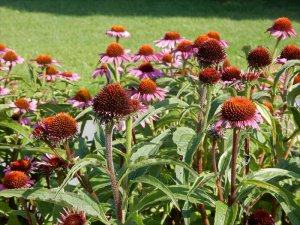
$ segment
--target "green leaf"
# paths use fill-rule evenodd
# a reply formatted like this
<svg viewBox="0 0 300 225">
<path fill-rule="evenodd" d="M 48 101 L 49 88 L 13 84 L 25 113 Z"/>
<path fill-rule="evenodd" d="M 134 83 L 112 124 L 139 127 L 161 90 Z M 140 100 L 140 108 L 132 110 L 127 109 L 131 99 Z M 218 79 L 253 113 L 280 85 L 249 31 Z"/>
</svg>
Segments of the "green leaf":
<svg viewBox="0 0 300 225">
<path fill-rule="evenodd" d="M 214 225 L 234 225 L 238 211 L 238 207 L 237 203 L 236 203 L 229 207 L 224 203 L 220 201 L 217 201 L 216 204 L 216 213 L 215 218 Z"/>
<path fill-rule="evenodd" d="M 89 215 L 97 218 L 105 224 L 110 224 L 106 217 L 103 209 L 101 205 L 99 205 L 87 195 L 84 193 L 80 193 L 62 192 L 57 194 L 56 188 L 51 190 L 43 188 L 31 188 L 29 189 L 18 189 L 4 190 L 0 192 L 0 197 L 10 198 L 11 197 L 15 197 L 19 198 L 22 197 L 26 199 L 38 200 L 39 201 L 49 202 L 68 208 L 73 208 L 77 210 L 87 212 L 85 213 Z"/>
<path fill-rule="evenodd" d="M 292 113 L 295 123 L 298 128 L 299 131 L 300 129 L 300 112 L 297 108 L 293 107 L 290 107 L 289 109 Z"/>
<path fill-rule="evenodd" d="M 290 107 L 296 106 L 295 105 L 295 100 L 298 95 L 300 95 L 300 84 L 295 84 L 297 85 L 292 86 L 291 92 L 290 90 L 287 96 L 287 102 Z"/>
<path fill-rule="evenodd" d="M 23 136 L 24 138 L 24 139 L 23 143 L 29 141 L 29 137 L 31 132 L 30 131 L 30 130 L 26 128 L 27 127 L 21 125 L 17 122 L 9 118 L 1 118 L 0 125 L 0 126 L 9 128 L 13 130 L 17 133 Z"/>
<path fill-rule="evenodd" d="M 193 137 L 195 135 L 195 131 L 192 129 L 188 127 L 178 127 L 174 133 L 173 134 L 173 141 L 177 146 L 177 152 L 178 154 L 184 156 L 186 152 L 190 141 Z"/>
<path fill-rule="evenodd" d="M 92 107 L 89 107 L 85 109 L 78 114 L 75 118 L 76 121 L 77 119 L 77 121 L 83 117 L 87 114 L 91 112 L 92 112 L 93 108 L 92 110 Z"/>
</svg>

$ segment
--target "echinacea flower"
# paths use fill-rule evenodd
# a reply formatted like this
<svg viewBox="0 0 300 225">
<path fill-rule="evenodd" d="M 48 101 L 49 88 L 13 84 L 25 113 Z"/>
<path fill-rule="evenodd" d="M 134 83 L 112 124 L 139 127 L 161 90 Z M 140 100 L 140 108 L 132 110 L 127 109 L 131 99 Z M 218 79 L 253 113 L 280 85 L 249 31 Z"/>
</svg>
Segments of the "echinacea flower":
<svg viewBox="0 0 300 225">
<path fill-rule="evenodd" d="M 293 28 L 292 25 L 291 21 L 287 18 L 286 17 L 283 17 L 276 19 L 272 26 L 266 30 L 269 31 L 271 35 L 278 39 L 280 38 L 285 39 L 293 36 L 297 36 L 297 34 Z"/>
<path fill-rule="evenodd" d="M 15 66 L 17 64 L 22 64 L 24 61 L 24 59 L 19 56 L 15 51 L 11 50 L 7 50 L 3 55 L 1 59 L 0 57 L 0 63 L 2 63 L 8 66 Z"/>
<path fill-rule="evenodd" d="M 32 161 L 35 160 L 31 157 L 26 156 L 22 159 L 21 159 L 11 162 L 9 166 L 5 169 L 2 171 L 6 174 L 11 172 L 12 171 L 21 171 L 25 173 L 30 173 L 34 170 L 36 169 L 36 162 Z"/>
<path fill-rule="evenodd" d="M 132 56 L 132 60 L 135 62 L 139 60 L 146 61 L 158 61 L 159 57 L 159 55 L 154 52 L 153 48 L 149 45 L 142 45 L 139 49 L 138 53 L 133 55 Z"/>
<path fill-rule="evenodd" d="M 0 54 L 4 54 L 8 49 L 4 43 L 0 43 Z"/>
<path fill-rule="evenodd" d="M 30 61 L 36 62 L 38 67 L 57 66 L 60 66 L 58 62 L 56 60 L 52 59 L 52 57 L 50 55 L 46 54 L 40 54 L 42 55 L 38 55 L 36 59 L 31 59 Z"/>
<path fill-rule="evenodd" d="M 225 48 L 226 48 L 230 45 L 229 44 L 227 41 L 223 40 L 221 40 L 221 37 L 219 33 L 215 31 L 211 31 L 207 33 L 207 36 L 210 38 L 212 38 L 220 42 L 221 45 Z"/>
<path fill-rule="evenodd" d="M 162 49 L 162 50 L 159 54 L 159 61 L 169 67 L 173 67 L 178 68 L 181 64 L 181 62 L 171 54 L 171 50 L 166 49 Z"/>
<path fill-rule="evenodd" d="M 249 52 L 247 56 L 247 59 L 249 67 L 256 70 L 261 69 L 265 67 L 270 65 L 272 62 L 272 58 L 267 48 L 263 47 L 257 47 Z"/>
<path fill-rule="evenodd" d="M 203 35 L 199 35 L 194 41 L 194 46 L 197 50 L 198 48 L 203 42 L 207 41 L 210 37 L 207 36 L 209 35 L 204 34 Z"/>
<path fill-rule="evenodd" d="M 241 80 L 247 82 L 249 82 L 257 80 L 260 76 L 260 74 L 258 73 L 250 72 L 246 72 L 248 73 L 243 73 L 241 76 Z"/>
<path fill-rule="evenodd" d="M 76 81 L 80 79 L 80 76 L 78 74 L 67 71 L 64 72 L 59 74 L 60 78 L 67 80 L 74 81 Z"/>
<path fill-rule="evenodd" d="M 275 225 L 275 222 L 270 213 L 262 209 L 258 209 L 252 213 L 248 219 L 248 224 L 251 225 Z"/>
<path fill-rule="evenodd" d="M 5 175 L 2 181 L 2 184 L 0 184 L 0 190 L 11 189 L 20 189 L 27 188 L 31 187 L 34 183 L 34 181 L 30 179 L 30 177 L 23 172 L 21 171 L 12 171 L 10 172 L 5 174 Z"/>
<path fill-rule="evenodd" d="M 86 223 L 86 219 L 85 212 L 83 211 L 79 211 L 71 210 L 64 208 L 64 214 L 62 213 L 60 213 L 61 217 L 60 219 L 57 219 L 58 223 L 58 225 L 85 225 Z"/>
<path fill-rule="evenodd" d="M 11 118 L 23 126 L 28 125 L 30 125 L 32 121 L 28 118 L 23 115 L 21 115 L 18 113 L 14 113 L 11 117 Z"/>
<path fill-rule="evenodd" d="M 184 40 L 185 39 L 181 37 L 179 33 L 174 31 L 170 31 L 170 32 L 165 33 L 164 37 L 162 39 L 155 41 L 156 46 L 163 48 L 166 47 L 173 49 L 174 49 L 177 44 Z"/>
<path fill-rule="evenodd" d="M 52 123 L 53 119 L 53 117 L 47 117 L 45 118 L 44 118 L 33 126 L 33 130 L 30 136 L 32 138 L 39 139 L 45 141 L 49 141 L 48 134 L 48 128 L 51 123 Z"/>
<path fill-rule="evenodd" d="M 69 103 L 73 104 L 74 107 L 80 108 L 84 108 L 84 107 L 92 105 L 92 97 L 89 92 L 86 88 L 81 88 L 76 94 L 74 97 L 68 100 Z"/>
<path fill-rule="evenodd" d="M 112 79 L 111 78 L 111 74 L 110 71 L 107 66 L 107 64 L 103 63 L 105 64 L 103 64 L 93 72 L 92 76 L 94 79 L 98 76 L 101 75 L 99 76 L 103 76 L 105 74 L 108 80 Z"/>
<path fill-rule="evenodd" d="M 6 71 L 10 69 L 8 67 L 4 67 L 0 61 L 0 71 Z M 1 78 L 0 76 L 0 80 L 3 80 Z"/>
<path fill-rule="evenodd" d="M 48 81 L 55 81 L 56 77 L 57 79 L 61 73 L 61 72 L 57 70 L 54 66 L 47 66 L 46 69 L 45 74 L 47 82 Z M 39 78 L 41 78 L 42 79 L 44 75 L 43 73 L 39 73 Z"/>
<path fill-rule="evenodd" d="M 217 127 L 214 123 L 214 125 L 211 125 L 208 129 L 208 135 L 216 139 L 220 139 L 224 138 L 226 130 L 226 129 L 220 126 Z"/>
<path fill-rule="evenodd" d="M 232 97 L 226 101 L 224 103 L 222 107 L 220 120 L 217 121 L 215 125 L 218 127 L 219 126 L 223 126 L 223 124 L 225 128 L 229 128 L 232 126 L 236 128 L 245 129 L 246 127 L 250 127 L 254 129 L 258 129 L 259 131 L 259 127 L 258 123 L 262 123 L 263 121 L 262 117 L 261 116 L 258 112 L 256 105 L 250 100 L 244 97 L 236 96 L 238 97 Z"/>
<path fill-rule="evenodd" d="M 144 62 L 137 68 L 131 69 L 129 73 L 137 77 L 142 79 L 143 78 L 157 78 L 162 76 L 163 75 L 162 71 L 158 70 L 159 69 L 154 69 L 151 63 L 149 62 Z"/>
<path fill-rule="evenodd" d="M 227 66 L 229 67 L 225 67 L 222 71 L 222 76 L 221 78 L 223 82 L 229 82 L 231 83 L 241 79 L 241 70 L 238 68 L 234 66 Z"/>
<path fill-rule="evenodd" d="M 36 111 L 37 107 L 37 101 L 33 99 L 27 98 L 20 98 L 15 101 L 10 103 L 9 106 L 15 109 L 12 111 L 15 113 L 20 113 L 18 112 L 25 114 L 27 112 L 32 111 Z"/>
<path fill-rule="evenodd" d="M 156 86 L 158 85 L 152 80 L 148 78 L 145 78 L 140 81 L 140 82 L 137 90 L 130 91 L 128 91 L 132 93 L 132 97 L 135 98 L 139 98 L 144 103 L 148 103 L 152 101 L 158 100 L 162 100 L 164 99 L 166 94 L 168 91 L 165 89 Z"/>
<path fill-rule="evenodd" d="M 63 159 L 55 155 L 47 154 L 43 155 L 45 156 L 41 156 L 41 162 L 37 162 L 37 166 L 45 168 L 45 167 L 49 170 L 54 170 L 60 168 L 66 168 L 68 163 Z"/>
<path fill-rule="evenodd" d="M 192 41 L 186 40 L 184 40 L 179 43 L 174 51 L 173 50 L 175 58 L 177 58 L 181 57 L 182 60 L 186 60 L 190 58 L 190 57 L 194 55 L 195 51 L 194 46 Z"/>
<path fill-rule="evenodd" d="M 115 119 L 117 120 L 122 119 L 128 116 L 135 111 L 132 102 L 129 95 L 122 87 L 119 83 L 111 83 L 104 87 L 99 93 L 93 100 L 93 109 L 96 115 L 101 122 L 105 122 L 105 123 Z"/>
<path fill-rule="evenodd" d="M 5 86 L 0 86 L 0 96 L 6 95 L 10 93 L 10 90 L 9 89 L 4 87 Z"/>
<path fill-rule="evenodd" d="M 202 42 L 199 46 L 196 54 L 196 58 L 198 59 L 199 64 L 201 64 L 205 66 L 209 66 L 211 65 L 218 64 L 224 61 L 226 57 L 226 54 L 224 48 L 217 40 L 213 39 L 209 39 L 206 41 Z"/>
<path fill-rule="evenodd" d="M 119 26 L 115 25 L 117 26 L 112 26 L 110 30 L 106 31 L 106 35 L 111 37 L 126 38 L 130 37 L 130 33 L 128 32 L 124 26 Z"/>
<path fill-rule="evenodd" d="M 284 48 L 281 52 L 280 56 L 277 60 L 278 63 L 281 64 L 285 64 L 287 61 L 292 60 L 300 60 L 300 48 L 294 45 L 289 45 L 285 47 Z"/>
<path fill-rule="evenodd" d="M 114 42 L 110 44 L 109 44 L 106 50 L 106 53 L 104 53 L 100 54 L 101 58 L 101 60 L 100 58 L 101 63 L 116 63 L 114 64 L 119 65 L 123 62 L 128 62 L 132 59 L 131 58 L 120 44 Z"/>
<path fill-rule="evenodd" d="M 226 58 L 223 63 L 223 64 L 222 68 L 225 69 L 227 67 L 231 66 L 231 64 L 228 58 Z"/>
<path fill-rule="evenodd" d="M 205 68 L 201 70 L 199 74 L 199 79 L 203 84 L 207 85 L 211 85 L 215 84 L 219 81 L 221 77 L 221 73 L 217 70 L 213 68 Z"/>
</svg>

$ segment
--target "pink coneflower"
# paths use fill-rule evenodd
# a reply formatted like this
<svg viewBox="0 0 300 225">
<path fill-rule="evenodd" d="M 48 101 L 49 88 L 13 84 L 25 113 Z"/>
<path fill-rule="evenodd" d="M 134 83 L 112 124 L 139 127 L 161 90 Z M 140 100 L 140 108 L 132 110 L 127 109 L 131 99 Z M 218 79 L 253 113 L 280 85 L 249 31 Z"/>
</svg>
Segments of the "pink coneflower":
<svg viewBox="0 0 300 225">
<path fill-rule="evenodd" d="M 60 77 L 59 75 L 62 73 L 55 68 L 56 67 L 51 66 L 47 66 L 46 68 L 45 77 L 46 75 L 46 80 L 49 81 L 55 81 L 56 78 Z M 43 78 L 44 74 L 43 76 L 43 73 L 40 73 L 39 76 L 39 78 Z"/>
<path fill-rule="evenodd" d="M 229 43 L 227 41 L 223 40 L 221 40 L 221 37 L 219 33 L 215 31 L 211 31 L 207 33 L 207 36 L 210 38 L 212 38 L 220 42 L 221 45 L 225 48 L 229 47 Z"/>
<path fill-rule="evenodd" d="M 100 54 L 101 58 L 101 60 L 100 58 L 101 63 L 110 63 L 114 62 L 116 65 L 120 65 L 123 62 L 128 62 L 132 59 L 131 58 L 126 52 L 121 45 L 115 42 L 114 42 L 110 44 L 109 44 L 106 50 L 106 53 L 104 53 Z"/>
<path fill-rule="evenodd" d="M 136 91 L 132 91 L 133 93 L 133 98 L 140 98 L 143 103 L 146 103 L 157 100 L 162 100 L 165 98 L 166 94 L 168 91 L 165 89 L 158 87 L 154 81 L 148 78 L 145 78 L 141 80 L 137 90 Z"/>
<path fill-rule="evenodd" d="M 184 60 L 186 60 L 190 58 L 190 57 L 194 55 L 195 51 L 194 46 L 192 41 L 186 40 L 184 40 L 179 43 L 174 51 L 173 50 L 175 58 L 179 58 L 180 57 Z"/>
<path fill-rule="evenodd" d="M 247 59 L 249 67 L 256 70 L 261 69 L 265 67 L 270 65 L 272 63 L 272 59 L 271 54 L 270 54 L 268 49 L 264 47 L 257 47 L 249 52 L 247 56 Z"/>
<path fill-rule="evenodd" d="M 26 156 L 22 159 L 21 159 L 11 162 L 9 166 L 5 169 L 2 171 L 6 174 L 11 172 L 12 171 L 21 171 L 25 173 L 30 173 L 34 170 L 36 169 L 36 162 L 32 161 L 35 160 L 31 157 Z"/>
<path fill-rule="evenodd" d="M 50 55 L 46 54 L 40 54 L 42 55 L 38 55 L 36 59 L 31 59 L 30 61 L 36 62 L 38 67 L 43 67 L 52 66 L 50 65 L 55 66 L 60 66 L 56 60 L 52 59 L 52 57 Z"/>
<path fill-rule="evenodd" d="M 78 74 L 67 71 L 64 72 L 59 74 L 59 76 L 63 79 L 72 81 L 76 81 L 80 79 L 80 76 Z"/>
<path fill-rule="evenodd" d="M 28 118 L 23 115 L 21 115 L 18 113 L 14 113 L 11 118 L 22 125 L 22 126 L 29 125 L 30 125 L 32 121 Z"/>
<path fill-rule="evenodd" d="M 211 85 L 215 84 L 220 80 L 221 76 L 220 72 L 213 68 L 205 68 L 201 70 L 199 74 L 199 81 L 206 85 Z"/>
<path fill-rule="evenodd" d="M 297 34 L 293 28 L 292 25 L 291 21 L 288 18 L 284 17 L 280 17 L 282 18 L 278 18 L 273 24 L 272 27 L 268 28 L 267 31 L 269 31 L 271 35 L 278 39 L 280 38 L 285 39 L 293 36 L 297 36 Z"/>
<path fill-rule="evenodd" d="M 45 167 L 51 170 L 54 170 L 58 168 L 66 168 L 68 164 L 67 161 L 66 161 L 59 157 L 55 155 L 47 154 L 43 155 L 45 156 L 41 156 L 41 162 L 37 162 L 37 165 L 41 167 Z"/>
<path fill-rule="evenodd" d="M 0 54 L 4 54 L 7 50 L 9 50 L 4 43 L 0 43 Z"/>
<path fill-rule="evenodd" d="M 105 64 L 103 64 L 93 72 L 92 76 L 94 79 L 98 76 L 103 76 L 105 74 L 107 78 L 108 79 L 110 80 L 111 79 L 111 75 L 110 71 L 107 66 L 107 64 L 103 63 Z"/>
<path fill-rule="evenodd" d="M 76 94 L 73 98 L 69 99 L 68 102 L 72 104 L 75 107 L 80 108 L 84 108 L 84 107 L 92 105 L 92 97 L 87 89 L 83 88 L 81 88 Z"/>
<path fill-rule="evenodd" d="M 27 188 L 31 187 L 34 183 L 34 181 L 30 179 L 30 177 L 23 172 L 21 171 L 12 171 L 10 172 L 5 174 L 5 175 L 2 181 L 2 184 L 0 184 L 0 190 L 11 189 L 20 189 Z"/>
<path fill-rule="evenodd" d="M 238 68 L 234 66 L 227 66 L 229 67 L 225 67 L 222 71 L 222 76 L 221 78 L 223 82 L 231 83 L 241 79 L 241 70 Z"/>
<path fill-rule="evenodd" d="M 224 48 L 220 43 L 220 42 L 214 39 L 211 38 L 206 41 L 202 42 L 199 46 L 197 52 L 196 57 L 198 60 L 199 64 L 203 65 L 208 66 L 221 63 L 222 62 L 226 59 L 226 54 Z"/>
<path fill-rule="evenodd" d="M 15 66 L 17 64 L 22 64 L 24 61 L 24 59 L 19 56 L 18 56 L 16 52 L 12 50 L 7 50 L 3 55 L 1 59 L 0 57 L 0 63 L 2 63 L 8 66 Z"/>
<path fill-rule="evenodd" d="M 159 54 L 159 61 L 169 67 L 172 67 L 170 66 L 177 68 L 181 65 L 181 62 L 171 54 L 171 50 L 165 49 L 163 49 Z"/>
<path fill-rule="evenodd" d="M 241 79 L 242 80 L 247 82 L 248 81 L 252 81 L 257 80 L 260 76 L 260 74 L 258 73 L 249 72 L 247 73 L 242 74 Z"/>
<path fill-rule="evenodd" d="M 144 62 L 137 68 L 135 68 L 130 70 L 130 74 L 131 74 L 137 77 L 142 78 L 157 78 L 162 76 L 163 75 L 162 71 L 158 70 L 159 69 L 154 69 L 151 63 L 149 62 Z"/>
<path fill-rule="evenodd" d="M 300 60 L 300 48 L 294 45 L 287 45 L 282 51 L 280 56 L 277 60 L 278 63 L 281 64 L 285 64 L 287 61 L 292 60 Z"/>
<path fill-rule="evenodd" d="M 10 69 L 7 67 L 3 67 L 2 63 L 0 61 L 0 71 L 6 71 Z M 3 80 L 1 79 L 0 79 L 0 80 Z M 3 77 L 0 77 L 1 78 Z"/>
<path fill-rule="evenodd" d="M 254 129 L 259 129 L 259 127 L 258 123 L 262 123 L 264 121 L 263 120 L 260 114 L 259 114 L 255 104 L 250 100 L 244 97 L 236 96 L 238 97 L 233 97 L 229 99 L 223 104 L 221 112 L 221 119 L 215 123 L 216 127 L 224 125 L 226 129 L 232 126 L 236 128 L 240 128 L 243 129 L 247 127 L 250 127 Z"/>
<path fill-rule="evenodd" d="M 162 39 L 155 41 L 156 46 L 163 48 L 166 47 L 173 49 L 174 49 L 177 44 L 184 40 L 184 38 L 181 38 L 180 34 L 179 33 L 174 31 L 170 31 L 170 32 L 165 33 L 164 37 Z"/>
<path fill-rule="evenodd" d="M 201 44 L 211 38 L 206 34 L 202 34 L 204 35 L 199 35 L 194 41 L 194 47 L 197 49 Z"/>
<path fill-rule="evenodd" d="M 33 99 L 27 98 L 19 98 L 19 99 L 9 104 L 10 107 L 14 108 L 13 112 L 16 113 L 25 113 L 31 111 L 36 111 L 37 107 L 37 101 Z"/>
<path fill-rule="evenodd" d="M 85 212 L 83 211 L 79 211 L 71 210 L 64 208 L 64 214 L 62 213 L 60 213 L 61 217 L 60 219 L 57 219 L 58 223 L 58 225 L 85 225 L 86 223 L 86 219 Z"/>
<path fill-rule="evenodd" d="M 159 54 L 155 53 L 153 49 L 150 45 L 142 45 L 139 49 L 138 53 L 133 55 L 132 56 L 132 60 L 135 62 L 139 60 L 146 61 L 158 61 L 159 59 Z"/>
<path fill-rule="evenodd" d="M 259 209 L 252 213 L 248 219 L 248 224 L 251 225 L 275 225 L 275 222 L 271 214 L 265 210 Z"/>
<path fill-rule="evenodd" d="M 4 87 L 5 86 L 0 86 L 0 96 L 6 95 L 10 93 L 10 90 L 9 89 Z"/>
<path fill-rule="evenodd" d="M 111 37 L 126 38 L 130 37 L 130 33 L 128 32 L 124 26 L 113 26 L 112 25 L 111 30 L 106 31 L 106 35 Z"/>
</svg>

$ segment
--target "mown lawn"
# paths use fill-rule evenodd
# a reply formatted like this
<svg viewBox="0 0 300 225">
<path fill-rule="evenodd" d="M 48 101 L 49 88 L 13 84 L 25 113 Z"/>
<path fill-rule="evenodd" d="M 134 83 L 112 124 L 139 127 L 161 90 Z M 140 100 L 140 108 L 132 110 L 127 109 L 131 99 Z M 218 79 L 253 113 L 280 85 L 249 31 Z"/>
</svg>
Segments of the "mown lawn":
<svg viewBox="0 0 300 225">
<path fill-rule="evenodd" d="M 122 41 L 123 45 L 135 52 L 141 44 L 151 44 L 162 36 L 166 31 L 177 30 L 186 38 L 193 39 L 198 35 L 213 30 L 220 32 L 223 38 L 231 43 L 228 53 L 230 61 L 235 65 L 245 68 L 245 62 L 241 48 L 246 45 L 263 45 L 272 48 L 275 42 L 265 31 L 277 17 L 287 16 L 292 19 L 295 30 L 300 34 L 300 19 L 299 15 L 300 7 L 299 1 L 294 0 L 284 1 L 267 0 L 263 1 L 258 0 L 250 1 L 230 1 L 222 0 L 216 1 L 192 0 L 188 1 L 176 0 L 169 1 L 165 0 L 133 0 L 129 1 L 119 0 L 86 1 L 74 0 L 57 1 L 23 0 L 0 0 L 0 42 L 4 42 L 10 47 L 16 50 L 22 56 L 27 59 L 32 58 L 41 53 L 47 53 L 63 63 L 64 68 L 77 72 L 85 78 L 80 82 L 89 81 L 98 59 L 98 53 L 104 52 L 106 45 L 113 40 L 105 36 L 104 32 L 113 25 L 124 25 L 132 34 L 132 38 Z M 300 45 L 299 39 L 293 38 L 280 45 L 291 43 Z M 26 72 L 26 65 L 21 65 L 16 71 L 21 74 Z"/>
</svg>

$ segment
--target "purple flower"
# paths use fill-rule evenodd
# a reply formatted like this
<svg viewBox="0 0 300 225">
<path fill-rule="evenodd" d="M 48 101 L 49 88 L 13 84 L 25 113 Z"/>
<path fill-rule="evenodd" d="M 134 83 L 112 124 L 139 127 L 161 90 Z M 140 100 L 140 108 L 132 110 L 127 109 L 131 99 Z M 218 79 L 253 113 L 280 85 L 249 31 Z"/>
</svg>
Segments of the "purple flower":
<svg viewBox="0 0 300 225">
<path fill-rule="evenodd" d="M 139 78 L 157 78 L 162 76 L 163 74 L 160 70 L 156 69 L 155 70 L 150 62 L 144 62 L 137 68 L 131 69 L 129 73 Z"/>
<path fill-rule="evenodd" d="M 109 44 L 106 50 L 106 53 L 104 53 L 100 54 L 101 57 L 100 62 L 103 63 L 116 63 L 114 64 L 119 65 L 123 62 L 129 62 L 131 61 L 131 57 L 128 55 L 127 51 L 125 51 L 121 45 L 115 42 L 114 42 L 110 44 Z"/>
<path fill-rule="evenodd" d="M 159 59 L 159 54 L 154 53 L 154 51 L 152 47 L 148 45 L 142 45 L 139 49 L 138 53 L 133 55 L 132 58 L 133 61 L 135 62 L 139 60 L 146 61 L 158 61 Z"/>
<path fill-rule="evenodd" d="M 78 74 L 67 71 L 64 72 L 59 74 L 59 76 L 63 79 L 72 81 L 76 81 L 80 79 L 80 76 Z"/>
<path fill-rule="evenodd" d="M 285 39 L 293 36 L 297 36 L 297 34 L 293 28 L 292 25 L 291 21 L 287 18 L 285 17 L 281 17 L 276 20 L 271 27 L 267 29 L 268 32 L 277 39 Z"/>
<path fill-rule="evenodd" d="M 170 32 L 165 33 L 164 37 L 162 39 L 155 41 L 156 46 L 163 48 L 166 47 L 173 49 L 174 49 L 177 44 L 184 40 L 184 38 L 181 38 L 180 34 L 179 33 L 174 31 L 170 31 Z"/>
<path fill-rule="evenodd" d="M 96 69 L 93 73 L 92 76 L 94 79 L 98 76 L 103 76 L 105 74 L 107 78 L 108 79 L 110 80 L 111 79 L 111 75 L 109 70 L 107 66 L 108 65 L 104 63 L 104 64 L 101 65 L 101 67 L 97 68 Z"/>
<path fill-rule="evenodd" d="M 15 101 L 10 103 L 9 106 L 15 109 L 12 111 L 15 113 L 25 113 L 31 111 L 36 111 L 37 107 L 37 101 L 33 99 L 27 98 L 19 98 L 19 99 Z"/>
<path fill-rule="evenodd" d="M 126 30 L 124 26 L 112 26 L 111 30 L 106 31 L 106 35 L 111 37 L 126 38 L 130 37 L 131 36 L 129 32 L 127 31 Z"/>
<path fill-rule="evenodd" d="M 15 66 L 17 64 L 22 64 L 24 61 L 24 59 L 19 56 L 16 52 L 12 50 L 7 50 L 9 51 L 6 51 L 2 57 L 1 59 L 0 57 L 0 63 L 2 63 L 8 66 Z"/>
</svg>

